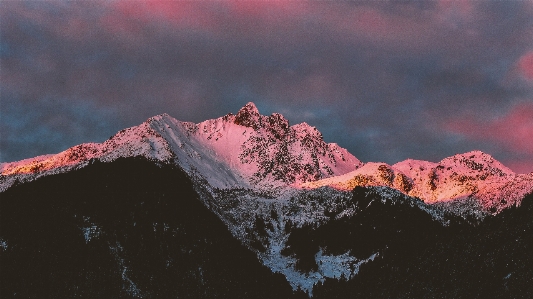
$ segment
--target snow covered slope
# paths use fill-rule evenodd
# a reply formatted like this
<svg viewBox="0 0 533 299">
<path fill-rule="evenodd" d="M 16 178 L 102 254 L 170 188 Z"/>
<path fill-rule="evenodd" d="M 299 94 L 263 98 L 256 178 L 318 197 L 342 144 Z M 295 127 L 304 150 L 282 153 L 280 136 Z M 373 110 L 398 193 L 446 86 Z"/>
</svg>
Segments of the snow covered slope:
<svg viewBox="0 0 533 299">
<path fill-rule="evenodd" d="M 455 155 L 444 159 L 438 163 L 410 159 L 395 164 L 391 166 L 384 163 L 368 163 L 355 171 L 339 176 L 316 181 L 303 183 L 297 186 L 304 188 L 315 188 L 323 186 L 329 186 L 342 190 L 350 190 L 357 186 L 387 186 L 398 190 L 407 195 L 420 198 L 427 203 L 437 203 L 473 199 L 478 202 L 485 211 L 492 213 L 497 213 L 509 206 L 516 204 L 527 194 L 533 192 L 533 173 L 527 174 L 516 174 L 489 155 L 479 151 L 473 151 L 467 153 Z"/>
<path fill-rule="evenodd" d="M 16 182 L 24 182 L 31 181 L 39 177 L 53 174 L 66 172 L 83 167 L 91 163 L 95 160 L 99 160 L 103 162 L 109 162 L 115 160 L 120 157 L 126 157 L 141 156 L 151 160 L 164 162 L 170 161 L 174 155 L 165 140 L 150 126 L 151 118 L 148 121 L 138 126 L 122 130 L 106 141 L 100 144 L 96 143 L 86 143 L 75 146 L 55 155 L 45 155 L 20 161 L 0 164 L 0 191 L 4 191 Z"/>
<path fill-rule="evenodd" d="M 72 170 L 86 165 L 95 159 L 106 162 L 122 157 L 142 156 L 151 160 L 167 163 L 176 163 L 189 173 L 194 173 L 201 176 L 209 182 L 211 186 L 219 188 L 242 187 L 246 188 L 279 187 L 344 174 L 359 168 L 363 164 L 347 151 L 335 144 L 326 144 L 317 129 L 305 123 L 289 126 L 289 122 L 280 114 L 275 113 L 270 116 L 261 115 L 253 103 L 248 103 L 235 115 L 231 114 L 197 124 L 179 121 L 166 114 L 155 116 L 138 126 L 122 130 L 102 144 L 91 143 L 78 145 L 58 154 L 41 156 L 16 162 L 0 164 L 0 191 L 6 189 L 16 181 L 28 181 L 40 176 Z"/>
</svg>

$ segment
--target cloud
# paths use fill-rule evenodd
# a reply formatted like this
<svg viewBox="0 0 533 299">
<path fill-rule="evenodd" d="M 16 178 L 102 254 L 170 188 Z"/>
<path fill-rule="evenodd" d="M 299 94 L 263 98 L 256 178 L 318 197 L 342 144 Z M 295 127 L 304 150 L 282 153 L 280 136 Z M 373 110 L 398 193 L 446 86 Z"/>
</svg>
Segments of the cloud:
<svg viewBox="0 0 533 299">
<path fill-rule="evenodd" d="M 518 62 L 518 67 L 521 74 L 525 79 L 533 81 L 533 50 L 526 53 L 522 56 L 520 58 Z"/>
<path fill-rule="evenodd" d="M 506 113 L 494 118 L 484 119 L 480 119 L 474 116 L 470 117 L 463 116 L 458 119 L 449 119 L 445 127 L 451 132 L 460 134 L 470 139 L 493 143 L 502 148 L 516 155 L 519 159 L 514 162 L 512 158 L 507 161 L 510 166 L 517 170 L 527 172 L 533 171 L 533 101 L 527 101 L 515 105 Z"/>
<path fill-rule="evenodd" d="M 518 104 L 513 107 L 505 114 L 493 119 L 486 119 L 464 118 L 453 120 L 447 125 L 448 129 L 454 132 L 460 133 L 475 139 L 488 140 L 496 142 L 509 149 L 519 152 L 530 153 L 533 148 L 533 101 Z"/>
<path fill-rule="evenodd" d="M 12 161 L 20 159 L 20 153 L 25 157 L 30 157 L 62 151 L 70 146 L 91 141 L 103 141 L 116 133 L 113 127 L 121 127 L 125 124 L 116 118 L 117 112 L 111 109 L 103 109 L 90 102 L 82 102 L 72 103 L 65 99 L 51 98 L 43 98 L 38 102 L 29 103 L 13 94 L 6 95 L 5 92 L 2 96 L 1 106 L 0 131 L 2 132 L 0 140 L 0 161 Z"/>
</svg>

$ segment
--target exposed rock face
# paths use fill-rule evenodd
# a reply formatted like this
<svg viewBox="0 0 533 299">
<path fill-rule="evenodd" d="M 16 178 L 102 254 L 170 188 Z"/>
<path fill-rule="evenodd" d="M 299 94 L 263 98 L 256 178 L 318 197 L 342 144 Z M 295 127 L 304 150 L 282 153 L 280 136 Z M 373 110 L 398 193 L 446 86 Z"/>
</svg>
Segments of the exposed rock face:
<svg viewBox="0 0 533 299">
<path fill-rule="evenodd" d="M 402 173 L 398 173 L 394 178 L 394 187 L 403 193 L 408 194 L 413 188 L 413 184 L 412 179 L 411 179 L 404 174 Z"/>
<path fill-rule="evenodd" d="M 250 127 L 256 130 L 262 126 L 262 118 L 258 110 L 254 104 L 250 102 L 243 107 L 239 111 L 235 117 L 234 123 L 241 126 Z"/>
<path fill-rule="evenodd" d="M 254 162 L 258 164 L 258 170 L 254 174 L 254 179 L 262 180 L 271 175 L 276 180 L 289 184 L 296 182 L 304 182 L 316 180 L 334 175 L 337 164 L 345 164 L 347 157 L 355 162 L 354 168 L 358 167 L 360 163 L 347 155 L 337 153 L 331 150 L 328 144 L 324 142 L 322 136 L 316 129 L 304 123 L 289 127 L 288 121 L 279 114 L 274 114 L 254 123 L 254 130 L 261 130 L 260 134 L 255 134 L 249 137 L 242 145 L 242 151 L 239 157 L 242 163 Z"/>
<path fill-rule="evenodd" d="M 383 163 L 368 163 L 353 172 L 337 177 L 320 180 L 300 185 L 305 188 L 314 188 L 322 186 L 329 186 L 343 190 L 350 190 L 357 186 L 387 186 L 398 190 L 407 195 L 419 198 L 428 203 L 435 203 L 472 200 L 481 206 L 484 212 L 491 213 L 498 213 L 507 207 L 520 203 L 521 199 L 529 193 L 533 192 L 533 173 L 521 175 L 516 174 L 489 155 L 479 151 L 474 151 L 456 155 L 444 159 L 438 163 L 415 160 L 406 160 L 390 166 Z"/>
</svg>

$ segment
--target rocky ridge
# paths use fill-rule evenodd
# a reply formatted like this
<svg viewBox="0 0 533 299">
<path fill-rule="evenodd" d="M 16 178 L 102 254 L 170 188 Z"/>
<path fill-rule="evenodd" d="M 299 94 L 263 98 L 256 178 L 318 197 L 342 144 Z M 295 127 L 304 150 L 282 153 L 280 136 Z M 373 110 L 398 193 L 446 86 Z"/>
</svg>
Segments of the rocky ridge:
<svg viewBox="0 0 533 299">
<path fill-rule="evenodd" d="M 495 214 L 512 205 L 520 204 L 520 200 L 533 190 L 533 173 L 527 174 L 516 174 L 489 155 L 480 151 L 473 151 L 446 158 L 437 163 L 410 159 L 391 165 L 384 163 L 368 163 L 354 171 L 337 177 L 299 184 L 301 188 L 314 188 L 329 186 L 341 190 L 350 190 L 357 186 L 385 186 L 390 187 L 410 196 L 419 198 L 428 204 L 443 203 L 449 203 L 455 201 L 475 201 L 484 212 Z"/>
</svg>

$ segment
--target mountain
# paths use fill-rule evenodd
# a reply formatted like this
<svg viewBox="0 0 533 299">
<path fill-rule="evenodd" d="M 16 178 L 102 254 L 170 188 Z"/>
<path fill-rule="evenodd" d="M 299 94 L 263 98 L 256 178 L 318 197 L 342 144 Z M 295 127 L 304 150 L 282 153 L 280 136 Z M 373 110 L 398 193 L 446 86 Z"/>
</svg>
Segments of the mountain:
<svg viewBox="0 0 533 299">
<path fill-rule="evenodd" d="M 78 297 L 147 298 L 174 297 L 209 298 L 258 298 L 312 296 L 319 298 L 351 298 L 353 294 L 377 298 L 401 297 L 398 292 L 406 292 L 404 297 L 473 297 L 476 293 L 518 298 L 533 291 L 524 282 L 533 278 L 530 250 L 533 246 L 530 213 L 533 174 L 516 174 L 488 155 L 478 151 L 453 156 L 436 163 L 409 159 L 392 165 L 369 162 L 364 164 L 339 145 L 324 142 L 319 131 L 305 123 L 292 125 L 280 114 L 262 116 L 253 103 L 248 103 L 236 113 L 196 124 L 177 120 L 165 114 L 155 116 L 138 126 L 122 130 L 103 143 L 81 144 L 58 154 L 0 164 L 0 257 L 2 272 L 2 298 L 21 296 L 45 298 Z M 479 282 L 469 269 L 483 268 L 485 282 Z M 451 283 L 456 272 L 462 283 Z M 499 262 L 509 264 L 503 271 Z M 504 271 L 506 279 L 497 278 Z"/>
</svg>

